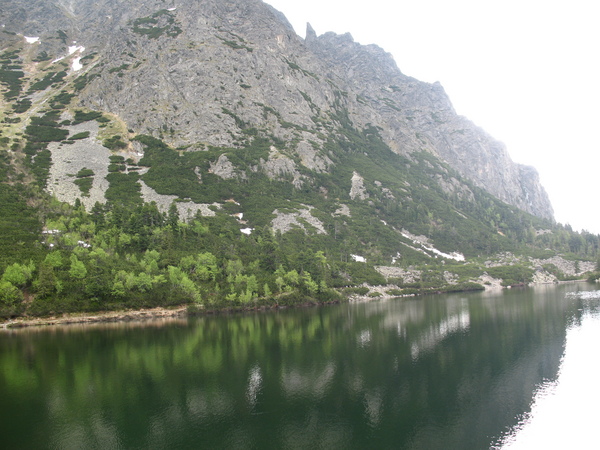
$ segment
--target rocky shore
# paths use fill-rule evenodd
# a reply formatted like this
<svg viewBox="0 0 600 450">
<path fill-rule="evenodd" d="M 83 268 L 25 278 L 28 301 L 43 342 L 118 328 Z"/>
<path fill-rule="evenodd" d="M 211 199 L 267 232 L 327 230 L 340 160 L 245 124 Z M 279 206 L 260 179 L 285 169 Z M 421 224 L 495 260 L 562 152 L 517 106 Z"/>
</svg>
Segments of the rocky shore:
<svg viewBox="0 0 600 450">
<path fill-rule="evenodd" d="M 39 318 L 31 318 L 23 317 L 7 321 L 0 324 L 0 330 L 29 327 L 62 325 L 75 324 L 88 324 L 118 322 L 143 321 L 156 319 L 177 318 L 181 318 L 187 316 L 187 306 L 182 306 L 175 308 L 158 308 L 124 311 L 117 311 L 99 312 L 91 314 L 66 314 L 59 316 L 54 316 Z"/>
</svg>

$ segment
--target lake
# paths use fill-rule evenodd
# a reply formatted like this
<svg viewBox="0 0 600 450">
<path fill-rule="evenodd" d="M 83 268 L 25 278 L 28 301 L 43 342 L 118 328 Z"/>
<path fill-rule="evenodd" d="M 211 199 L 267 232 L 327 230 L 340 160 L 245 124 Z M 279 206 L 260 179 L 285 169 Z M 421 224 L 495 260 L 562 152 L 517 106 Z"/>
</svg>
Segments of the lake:
<svg viewBox="0 0 600 450">
<path fill-rule="evenodd" d="M 597 422 L 600 326 L 600 294 L 598 285 L 580 283 L 481 293 L 443 295 L 207 317 L 91 325 L 75 325 L 2 331 L 0 335 L 0 436 L 2 448 L 141 448 L 265 448 L 300 449 L 363 448 L 392 449 L 589 448 L 600 444 Z"/>
</svg>

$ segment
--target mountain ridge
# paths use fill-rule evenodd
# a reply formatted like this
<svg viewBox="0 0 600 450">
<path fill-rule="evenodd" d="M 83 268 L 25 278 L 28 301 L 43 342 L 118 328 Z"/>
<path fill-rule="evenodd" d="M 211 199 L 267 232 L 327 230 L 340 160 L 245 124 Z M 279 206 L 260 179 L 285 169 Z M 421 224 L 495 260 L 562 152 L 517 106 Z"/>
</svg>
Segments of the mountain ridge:
<svg viewBox="0 0 600 450">
<path fill-rule="evenodd" d="M 375 45 L 363 46 L 354 42 L 350 34 L 338 35 L 330 32 L 319 36 L 310 27 L 305 40 L 298 36 L 283 15 L 261 1 L 239 2 L 201 2 L 203 6 L 159 2 L 129 3 L 126 9 L 117 0 L 107 0 L 94 9 L 114 11 L 101 20 L 90 12 L 87 1 L 56 2 L 58 9 L 50 13 L 49 2 L 35 2 L 49 8 L 43 11 L 46 17 L 56 17 L 56 29 L 68 28 L 68 39 L 86 47 L 86 55 L 100 49 L 105 66 L 79 95 L 81 105 L 118 114 L 135 131 L 154 135 L 165 126 L 174 131 L 166 140 L 176 146 L 195 144 L 235 146 L 241 130 L 233 117 L 224 117 L 221 111 L 225 108 L 251 127 L 264 128 L 283 140 L 290 140 L 291 134 L 276 124 L 273 117 L 265 117 L 265 105 L 278 113 L 278 120 L 303 129 L 302 142 L 313 141 L 322 145 L 313 119 L 329 120 L 336 101 L 348 109 L 350 122 L 359 129 L 371 124 L 382 129 L 382 138 L 393 151 L 403 154 L 424 150 L 434 153 L 465 177 L 502 200 L 540 217 L 553 218 L 552 207 L 535 171 L 513 163 L 504 146 L 465 118 L 457 115 L 441 85 L 424 83 L 402 74 L 390 54 Z M 43 34 L 40 23 L 24 21 L 24 33 Z M 91 36 L 101 29 L 110 29 L 112 34 L 104 40 Z M 345 98 L 335 98 L 335 90 L 346 93 Z M 162 35 L 154 37 L 151 30 L 162 30 Z M 156 53 L 159 46 L 166 46 L 169 50 Z M 42 37 L 42 49 L 48 41 Z"/>
</svg>

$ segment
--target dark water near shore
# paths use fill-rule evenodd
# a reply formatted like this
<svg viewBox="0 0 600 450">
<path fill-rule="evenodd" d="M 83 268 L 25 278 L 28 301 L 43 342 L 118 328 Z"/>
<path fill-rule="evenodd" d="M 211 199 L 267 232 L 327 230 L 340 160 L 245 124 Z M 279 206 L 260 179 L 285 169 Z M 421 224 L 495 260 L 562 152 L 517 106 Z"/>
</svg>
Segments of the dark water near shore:
<svg viewBox="0 0 600 450">
<path fill-rule="evenodd" d="M 553 419 L 567 426 L 564 418 L 548 419 L 548 399 L 574 397 L 560 380 L 575 384 L 592 395 L 578 400 L 592 403 L 597 386 L 598 365 L 585 368 L 580 363 L 597 361 L 600 295 L 596 285 L 574 284 L 513 290 L 494 293 L 461 294 L 181 320 L 27 329 L 0 333 L 0 447 L 5 448 L 331 448 L 483 449 L 506 444 L 529 449 L 541 440 L 535 429 L 547 435 Z M 580 430 L 562 430 L 562 434 L 582 434 Z"/>
</svg>

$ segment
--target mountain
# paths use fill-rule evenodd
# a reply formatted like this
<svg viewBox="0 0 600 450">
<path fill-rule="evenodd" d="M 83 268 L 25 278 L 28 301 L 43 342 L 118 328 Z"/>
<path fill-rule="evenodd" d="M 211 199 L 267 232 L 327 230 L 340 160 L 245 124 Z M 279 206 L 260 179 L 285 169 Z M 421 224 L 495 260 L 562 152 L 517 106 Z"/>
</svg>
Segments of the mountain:
<svg viewBox="0 0 600 450">
<path fill-rule="evenodd" d="M 114 301 L 116 291 L 147 292 L 136 287 L 143 269 L 119 269 L 123 257 L 157 252 L 154 288 L 167 278 L 196 299 L 202 298 L 202 282 L 185 273 L 183 260 L 189 252 L 203 250 L 212 255 L 219 270 L 202 281 L 216 283 L 211 289 L 222 289 L 238 275 L 261 279 L 261 293 L 276 291 L 271 274 L 278 270 L 305 274 L 332 286 L 382 280 L 383 267 L 404 267 L 441 260 L 454 261 L 524 248 L 542 250 L 551 244 L 595 258 L 595 238 L 576 235 L 554 223 L 552 207 L 534 168 L 513 163 L 504 145 L 455 112 L 440 83 L 427 84 L 402 74 L 390 54 L 375 45 L 361 46 L 350 35 L 318 34 L 308 25 L 306 39 L 299 38 L 282 14 L 260 0 L 201 0 L 190 2 L 167 0 L 1 0 L 0 5 L 0 81 L 2 88 L 2 168 L 0 178 L 3 209 L 19 212 L 4 215 L 5 240 L 1 267 L 32 262 L 6 289 L 30 286 L 42 270 L 35 264 L 57 251 L 70 260 L 68 283 L 74 283 L 92 264 L 89 253 L 99 246 L 114 259 L 112 269 L 106 268 L 102 294 L 86 292 L 88 297 Z M 255 299 L 260 289 L 247 289 L 248 279 L 231 291 Z M 239 261 L 245 269 L 225 273 L 231 261 Z M 311 285 L 286 280 L 287 287 Z M 27 233 L 20 224 L 27 220 L 32 224 Z M 258 261 L 252 276 L 247 267 Z"/>
<path fill-rule="evenodd" d="M 67 56 L 68 49 L 75 49 L 78 56 L 93 57 L 82 72 L 94 78 L 79 94 L 79 105 L 116 114 L 135 132 L 158 136 L 161 129 L 168 129 L 167 142 L 176 146 L 195 145 L 238 146 L 244 127 L 252 127 L 286 141 L 298 139 L 296 151 L 323 152 L 324 140 L 320 135 L 324 129 L 333 130 L 341 125 L 336 116 L 342 110 L 354 128 L 362 130 L 369 125 L 381 129 L 382 139 L 393 151 L 403 155 L 424 151 L 434 154 L 468 180 L 502 200 L 540 217 L 553 218 L 552 208 L 534 170 L 513 163 L 503 145 L 456 113 L 440 85 L 420 82 L 401 73 L 390 55 L 376 46 L 360 46 L 348 35 L 339 36 L 331 33 L 318 37 L 310 27 L 305 41 L 298 37 L 282 15 L 261 1 L 145 2 L 121 2 L 112 0 L 99 2 L 77 1 L 34 1 L 10 2 L 3 7 L 4 31 L 41 38 L 32 47 L 54 60 Z M 311 169 L 324 164 L 325 159 L 308 157 L 304 165 Z M 224 116 L 224 108 L 235 115 Z M 290 127 L 282 129 L 281 123 L 289 123 Z M 264 113 L 270 107 L 275 113 Z"/>
</svg>

